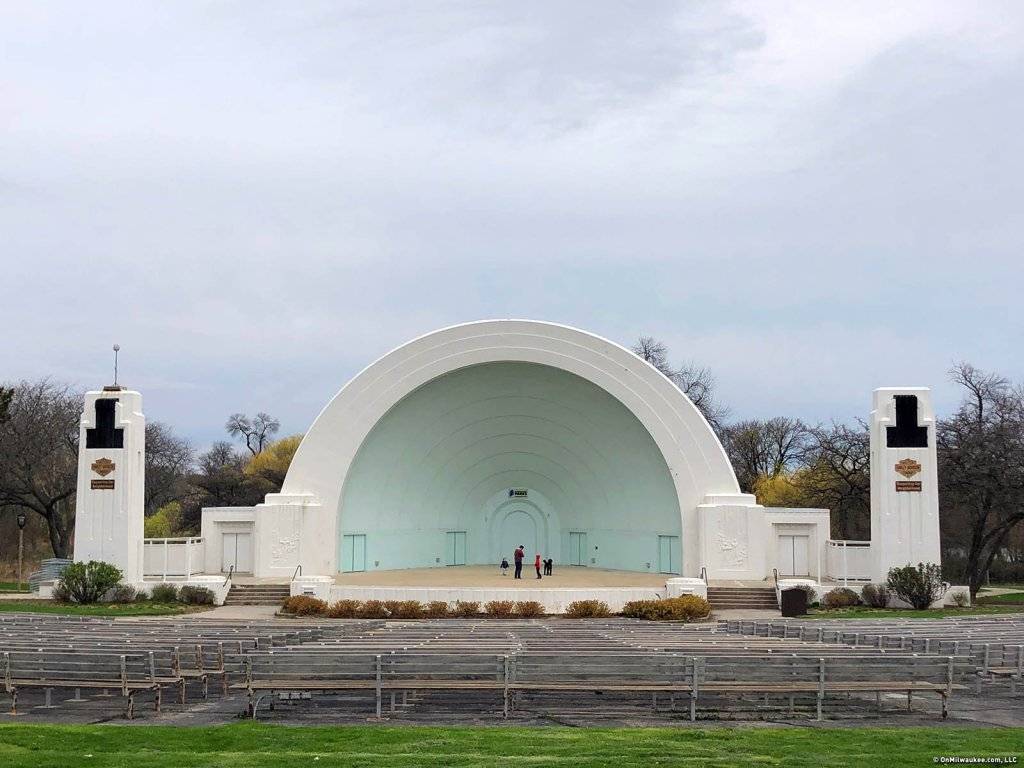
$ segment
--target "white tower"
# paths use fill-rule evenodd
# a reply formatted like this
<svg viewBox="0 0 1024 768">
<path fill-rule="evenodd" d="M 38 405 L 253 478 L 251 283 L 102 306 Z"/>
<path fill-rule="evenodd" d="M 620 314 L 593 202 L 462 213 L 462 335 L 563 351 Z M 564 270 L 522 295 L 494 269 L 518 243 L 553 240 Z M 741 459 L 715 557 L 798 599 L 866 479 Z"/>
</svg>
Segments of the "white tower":
<svg viewBox="0 0 1024 768">
<path fill-rule="evenodd" d="M 929 389 L 924 387 L 891 387 L 874 390 L 870 427 L 871 545 L 873 561 L 873 580 L 884 584 L 889 568 L 922 563 L 940 563 L 940 551 L 935 420 Z"/>
<path fill-rule="evenodd" d="M 142 581 L 142 553 L 144 525 L 145 427 L 141 393 L 115 386 L 86 393 L 84 411 L 81 418 L 74 551 L 75 561 L 97 560 L 113 563 L 123 571 L 125 584 Z"/>
</svg>

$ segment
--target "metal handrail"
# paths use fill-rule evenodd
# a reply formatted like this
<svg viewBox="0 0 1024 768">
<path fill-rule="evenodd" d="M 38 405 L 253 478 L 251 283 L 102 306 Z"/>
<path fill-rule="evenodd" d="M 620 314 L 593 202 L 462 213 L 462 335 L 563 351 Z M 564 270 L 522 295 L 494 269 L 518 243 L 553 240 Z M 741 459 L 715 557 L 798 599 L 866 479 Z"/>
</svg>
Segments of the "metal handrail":
<svg viewBox="0 0 1024 768">
<path fill-rule="evenodd" d="M 708 584 L 707 570 L 705 566 L 701 566 L 700 573 L 700 578 L 704 581 L 705 585 L 709 585 Z"/>
<path fill-rule="evenodd" d="M 296 567 L 295 571 L 293 573 L 292 581 L 293 581 L 298 577 L 296 576 L 301 576 L 302 572 L 302 565 L 299 563 Z"/>
<path fill-rule="evenodd" d="M 232 563 L 229 569 L 228 574 L 222 586 L 226 586 L 232 579 L 233 574 L 235 567 Z"/>
</svg>

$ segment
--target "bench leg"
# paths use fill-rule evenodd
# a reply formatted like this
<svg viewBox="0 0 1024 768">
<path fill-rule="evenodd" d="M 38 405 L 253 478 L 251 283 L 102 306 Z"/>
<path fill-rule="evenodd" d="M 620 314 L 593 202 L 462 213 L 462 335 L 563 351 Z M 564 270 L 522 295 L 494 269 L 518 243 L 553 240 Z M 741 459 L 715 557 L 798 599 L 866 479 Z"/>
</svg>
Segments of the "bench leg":
<svg viewBox="0 0 1024 768">
<path fill-rule="evenodd" d="M 134 715 L 134 698 L 135 694 L 134 691 L 127 693 L 127 707 L 126 716 L 129 720 L 133 719 Z"/>
<path fill-rule="evenodd" d="M 8 714 L 14 716 L 18 715 L 17 709 L 18 689 L 15 688 L 11 690 L 11 695 L 12 699 L 11 704 L 11 709 Z"/>
<path fill-rule="evenodd" d="M 56 706 L 52 704 L 52 693 L 53 689 L 49 687 L 44 689 L 44 705 L 35 708 L 48 709 L 56 708 Z"/>
<path fill-rule="evenodd" d="M 204 700 L 208 699 L 209 691 L 209 682 L 208 677 L 204 675 L 202 678 L 203 688 L 203 696 Z"/>
<path fill-rule="evenodd" d="M 817 699 L 816 710 L 816 719 L 820 722 L 823 718 L 822 707 L 823 701 L 820 695 Z"/>
<path fill-rule="evenodd" d="M 183 707 L 186 703 L 186 683 L 184 679 L 182 679 L 180 685 L 181 686 L 180 691 L 180 702 Z"/>
<path fill-rule="evenodd" d="M 876 691 L 876 707 L 878 712 L 882 712 L 882 704 L 881 695 L 880 691 Z"/>
<path fill-rule="evenodd" d="M 74 697 L 64 701 L 68 702 L 82 702 L 86 700 L 81 696 L 81 688 L 75 688 L 75 692 Z"/>
<path fill-rule="evenodd" d="M 155 712 L 159 714 L 161 712 L 162 698 L 162 689 L 159 685 L 155 690 Z"/>
<path fill-rule="evenodd" d="M 940 695 L 941 699 L 942 715 L 942 719 L 947 719 L 948 715 L 948 697 L 943 691 Z"/>
<path fill-rule="evenodd" d="M 691 694 L 689 702 L 689 710 L 690 718 L 691 722 L 695 722 L 696 716 L 696 696 Z"/>
<path fill-rule="evenodd" d="M 913 692 L 910 690 L 908 690 L 907 697 L 907 710 L 912 712 L 912 696 Z"/>
<path fill-rule="evenodd" d="M 503 688 L 503 718 L 507 718 L 509 714 L 509 692 L 507 688 Z"/>
</svg>

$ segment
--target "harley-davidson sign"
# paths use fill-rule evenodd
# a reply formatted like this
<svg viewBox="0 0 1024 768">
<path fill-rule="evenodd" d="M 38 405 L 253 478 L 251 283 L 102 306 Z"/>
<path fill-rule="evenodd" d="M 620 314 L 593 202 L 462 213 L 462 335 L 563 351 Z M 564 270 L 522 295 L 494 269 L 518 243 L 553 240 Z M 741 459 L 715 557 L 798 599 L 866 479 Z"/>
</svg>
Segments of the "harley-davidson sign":
<svg viewBox="0 0 1024 768">
<path fill-rule="evenodd" d="M 114 462 L 107 458 L 101 458 L 92 463 L 91 468 L 94 472 L 102 477 L 105 477 L 113 472 L 117 468 Z"/>
<path fill-rule="evenodd" d="M 904 459 L 895 464 L 895 471 L 906 478 L 912 478 L 921 472 L 921 464 L 910 458 Z"/>
</svg>

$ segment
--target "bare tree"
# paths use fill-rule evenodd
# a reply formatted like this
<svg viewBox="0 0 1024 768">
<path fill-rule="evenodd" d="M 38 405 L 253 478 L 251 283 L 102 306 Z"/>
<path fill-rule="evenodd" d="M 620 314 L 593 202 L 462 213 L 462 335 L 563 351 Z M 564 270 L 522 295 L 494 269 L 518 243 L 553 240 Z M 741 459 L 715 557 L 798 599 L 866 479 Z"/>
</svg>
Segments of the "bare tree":
<svg viewBox="0 0 1024 768">
<path fill-rule="evenodd" d="M 784 417 L 777 417 L 767 420 L 749 420 L 726 426 L 722 430 L 723 442 L 743 492 L 752 493 L 759 478 L 775 479 L 785 472 L 794 470 L 804 458 L 812 438 L 811 431 L 801 420 Z"/>
<path fill-rule="evenodd" d="M 794 474 L 794 481 L 806 505 L 830 509 L 832 533 L 836 538 L 866 540 L 870 538 L 870 440 L 868 426 L 860 421 L 856 427 L 833 423 L 830 427 L 818 427 L 810 430 L 810 437 L 805 454 L 804 468 Z"/>
<path fill-rule="evenodd" d="M 172 501 L 181 500 L 188 492 L 188 475 L 191 470 L 194 459 L 194 451 L 188 441 L 175 435 L 169 425 L 154 421 L 146 423 L 145 512 L 148 516 L 160 507 Z"/>
<path fill-rule="evenodd" d="M 233 437 L 242 437 L 248 449 L 253 456 L 259 455 L 280 427 L 280 421 L 261 411 L 255 418 L 250 420 L 245 414 L 237 413 L 231 415 L 226 424 L 226 431 Z"/>
<path fill-rule="evenodd" d="M 55 557 L 69 557 L 74 523 L 73 513 L 77 479 L 77 460 L 81 396 L 66 385 L 43 379 L 35 382 L 22 381 L 14 387 L 7 411 L 7 419 L 0 423 L 0 507 L 21 508 L 38 514 L 46 523 L 51 548 Z"/>
<path fill-rule="evenodd" d="M 641 336 L 631 349 L 635 354 L 653 366 L 675 384 L 701 412 L 715 430 L 720 432 L 728 415 L 728 410 L 716 402 L 714 396 L 715 380 L 709 369 L 688 363 L 675 367 L 669 362 L 667 345 L 650 336 Z"/>
<path fill-rule="evenodd" d="M 11 402 L 13 397 L 14 391 L 13 389 L 5 387 L 0 387 L 0 424 L 7 419 Z"/>
<path fill-rule="evenodd" d="M 1005 378 L 979 370 L 966 363 L 960 363 L 950 371 L 951 379 L 965 389 L 965 397 L 957 411 L 952 417 L 938 421 L 937 430 L 941 515 L 947 547 L 951 541 L 961 543 L 967 553 L 966 574 L 972 595 L 976 594 L 994 560 L 1016 527 L 1024 521 L 1024 390 L 1014 386 Z"/>
</svg>

